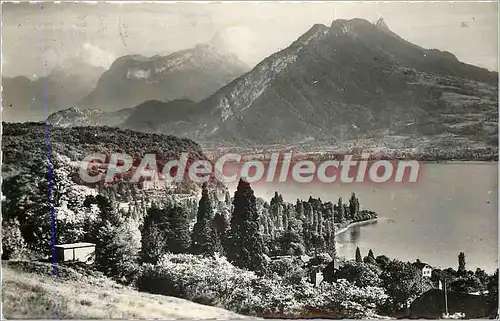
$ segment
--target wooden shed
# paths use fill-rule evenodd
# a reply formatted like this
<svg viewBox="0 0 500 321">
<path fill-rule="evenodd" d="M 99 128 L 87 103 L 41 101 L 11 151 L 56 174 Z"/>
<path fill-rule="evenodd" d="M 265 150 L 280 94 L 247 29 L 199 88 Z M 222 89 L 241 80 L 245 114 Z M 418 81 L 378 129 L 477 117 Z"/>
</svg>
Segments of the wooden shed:
<svg viewBox="0 0 500 321">
<path fill-rule="evenodd" d="M 60 245 L 56 245 L 56 260 L 59 262 L 82 262 L 88 264 L 93 264 L 95 260 L 95 244 L 91 243 L 86 243 L 82 242 L 80 243 L 64 244 Z"/>
</svg>

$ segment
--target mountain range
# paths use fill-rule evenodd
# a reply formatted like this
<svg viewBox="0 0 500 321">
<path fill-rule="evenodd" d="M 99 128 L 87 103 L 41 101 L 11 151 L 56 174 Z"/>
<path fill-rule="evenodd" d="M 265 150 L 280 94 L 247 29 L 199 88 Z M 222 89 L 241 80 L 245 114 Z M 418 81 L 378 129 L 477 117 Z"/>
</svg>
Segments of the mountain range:
<svg viewBox="0 0 500 321">
<path fill-rule="evenodd" d="M 498 116 L 498 73 L 463 63 L 451 53 L 434 49 L 424 49 L 403 39 L 391 31 L 382 19 L 374 23 L 359 19 L 334 21 L 330 26 L 316 24 L 288 47 L 268 57 L 248 72 L 240 76 L 201 101 L 183 99 L 166 102 L 153 96 L 129 111 L 130 115 L 123 123 L 111 125 L 138 131 L 157 132 L 186 136 L 200 142 L 222 142 L 237 145 L 282 143 L 293 144 L 318 141 L 335 144 L 350 140 L 377 140 L 411 148 L 496 147 Z M 72 126 L 72 118 L 59 114 L 60 123 Z"/>
<path fill-rule="evenodd" d="M 105 69 L 100 67 L 93 66 L 78 60 L 66 61 L 63 66 L 59 66 L 55 68 L 46 76 L 33 79 L 24 76 L 20 76 L 11 78 L 7 77 L 2 77 L 2 104 L 3 106 L 2 117 L 3 121 L 12 122 L 37 121 L 44 120 L 47 116 L 47 111 L 49 114 L 59 110 L 67 108 L 86 96 L 90 92 Z"/>
<path fill-rule="evenodd" d="M 217 48 L 211 43 L 197 45 L 193 48 L 176 52 L 166 56 L 145 57 L 138 55 L 123 56 L 115 60 L 108 70 L 79 62 L 66 63 L 64 68 L 56 68 L 46 77 L 33 79 L 23 76 L 12 78 L 3 78 L 3 87 L 4 106 L 3 119 L 8 122 L 39 121 L 46 118 L 44 101 L 46 101 L 49 114 L 55 113 L 59 122 L 61 113 L 72 119 L 75 124 L 96 123 L 114 126 L 124 121 L 132 110 L 125 109 L 134 107 L 143 102 L 152 99 L 167 101 L 182 98 L 200 100 L 208 96 L 237 77 L 249 70 L 248 66 L 223 48 Z M 115 116 L 113 111 L 122 110 Z M 89 121 L 82 119 L 83 114 Z"/>
</svg>

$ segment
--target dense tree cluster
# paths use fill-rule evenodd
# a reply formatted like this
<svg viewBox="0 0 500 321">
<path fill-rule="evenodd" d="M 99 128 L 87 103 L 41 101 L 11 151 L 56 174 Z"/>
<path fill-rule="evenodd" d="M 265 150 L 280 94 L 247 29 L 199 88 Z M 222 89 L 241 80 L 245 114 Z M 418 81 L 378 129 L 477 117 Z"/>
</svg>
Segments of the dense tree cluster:
<svg viewBox="0 0 500 321">
<path fill-rule="evenodd" d="M 282 196 L 277 191 L 269 203 L 263 202 L 258 205 L 260 213 L 261 228 L 266 245 L 266 253 L 272 256 L 281 255 L 300 255 L 305 254 L 314 255 L 325 252 L 335 258 L 335 230 L 345 226 L 349 223 L 377 218 L 377 213 L 370 211 L 360 210 L 359 201 L 353 192 L 348 204 L 344 204 L 341 197 L 336 205 L 311 197 L 306 201 L 297 199 L 294 204 L 284 202 Z"/>
</svg>

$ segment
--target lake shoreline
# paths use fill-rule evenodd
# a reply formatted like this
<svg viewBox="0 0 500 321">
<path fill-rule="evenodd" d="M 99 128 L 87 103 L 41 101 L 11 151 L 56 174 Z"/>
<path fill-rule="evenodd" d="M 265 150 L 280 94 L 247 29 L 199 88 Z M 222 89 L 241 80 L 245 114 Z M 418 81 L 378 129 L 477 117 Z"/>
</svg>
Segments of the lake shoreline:
<svg viewBox="0 0 500 321">
<path fill-rule="evenodd" d="M 488 160 L 446 160 L 440 161 L 425 160 L 420 162 L 423 164 L 471 164 L 487 164 L 498 163 L 498 161 L 496 160 L 486 161 Z"/>
<path fill-rule="evenodd" d="M 337 236 L 347 231 L 351 228 L 356 226 L 363 225 L 372 224 L 377 222 L 378 220 L 378 218 L 374 218 L 374 219 L 367 220 L 355 222 L 353 222 L 344 227 L 337 231 L 335 231 L 335 236 Z"/>
</svg>

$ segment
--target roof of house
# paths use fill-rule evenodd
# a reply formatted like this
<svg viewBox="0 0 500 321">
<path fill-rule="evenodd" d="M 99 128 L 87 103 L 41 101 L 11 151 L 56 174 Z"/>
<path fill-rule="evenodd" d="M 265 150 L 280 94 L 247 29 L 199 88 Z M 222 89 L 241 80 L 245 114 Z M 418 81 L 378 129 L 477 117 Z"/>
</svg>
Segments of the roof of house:
<svg viewBox="0 0 500 321">
<path fill-rule="evenodd" d="M 56 248 L 76 248 L 89 247 L 93 247 L 97 246 L 93 243 L 81 242 L 78 243 L 64 244 L 55 245 Z"/>
<path fill-rule="evenodd" d="M 413 265 L 413 266 L 421 270 L 426 267 L 432 268 L 431 267 L 430 265 L 423 262 L 415 262 L 411 264 Z"/>
</svg>

